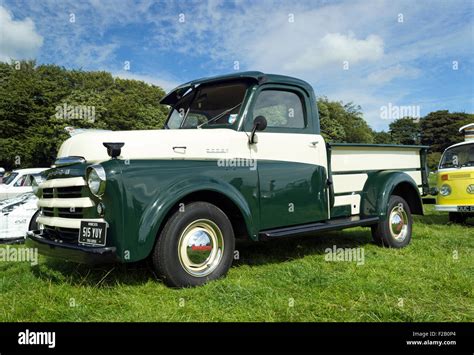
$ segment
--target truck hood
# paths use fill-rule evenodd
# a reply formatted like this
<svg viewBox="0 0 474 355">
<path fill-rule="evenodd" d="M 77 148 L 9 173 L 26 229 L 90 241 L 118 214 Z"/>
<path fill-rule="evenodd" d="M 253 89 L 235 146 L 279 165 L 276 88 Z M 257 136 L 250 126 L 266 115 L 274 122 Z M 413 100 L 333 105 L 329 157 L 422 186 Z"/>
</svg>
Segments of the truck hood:
<svg viewBox="0 0 474 355">
<path fill-rule="evenodd" d="M 192 129 L 172 130 L 163 130 L 129 131 L 88 132 L 73 136 L 66 140 L 61 146 L 58 153 L 58 158 L 73 156 L 79 156 L 85 158 L 87 162 L 96 163 L 111 159 L 102 143 L 125 143 L 121 151 L 120 159 L 217 159 L 221 154 L 238 156 L 241 154 L 232 147 L 246 146 L 242 144 L 235 144 L 237 139 L 240 143 L 247 141 L 247 134 L 229 129 Z"/>
</svg>

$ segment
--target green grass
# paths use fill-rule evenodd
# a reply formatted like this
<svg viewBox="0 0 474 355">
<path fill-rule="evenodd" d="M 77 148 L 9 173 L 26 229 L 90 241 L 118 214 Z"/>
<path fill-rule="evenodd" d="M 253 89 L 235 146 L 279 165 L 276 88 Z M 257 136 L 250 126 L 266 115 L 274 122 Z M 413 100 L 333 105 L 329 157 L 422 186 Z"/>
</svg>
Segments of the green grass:
<svg viewBox="0 0 474 355">
<path fill-rule="evenodd" d="M 226 278 L 194 289 L 169 289 L 160 282 L 146 264 L 122 265 L 94 268 L 41 257 L 37 267 L 24 262 L 0 262 L 0 321 L 370 321 L 442 321 L 474 321 L 474 231 L 473 226 L 447 225 L 447 215 L 435 213 L 430 206 L 425 217 L 416 217 L 412 243 L 406 248 L 399 250 L 380 248 L 371 242 L 370 230 L 361 228 L 331 233 L 311 238 L 282 240 L 266 243 L 238 245 L 240 259 L 235 262 Z M 357 266 L 355 262 L 325 262 L 325 249 L 334 246 L 365 249 L 365 264 Z"/>
</svg>

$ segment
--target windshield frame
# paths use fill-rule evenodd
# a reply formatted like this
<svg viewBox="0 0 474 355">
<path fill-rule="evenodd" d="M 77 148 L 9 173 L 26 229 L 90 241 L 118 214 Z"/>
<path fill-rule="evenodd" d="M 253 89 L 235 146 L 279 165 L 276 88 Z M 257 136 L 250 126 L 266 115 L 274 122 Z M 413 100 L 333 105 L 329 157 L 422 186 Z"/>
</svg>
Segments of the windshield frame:
<svg viewBox="0 0 474 355">
<path fill-rule="evenodd" d="M 164 129 L 174 129 L 178 130 L 183 129 L 203 129 L 226 128 L 236 130 L 240 129 L 242 119 L 245 114 L 248 103 L 251 96 L 252 90 L 256 85 L 250 80 L 243 78 L 232 79 L 233 80 L 218 81 L 210 83 L 199 84 L 192 88 L 192 91 L 190 91 L 173 105 L 170 105 L 170 110 L 168 114 L 167 118 L 164 124 Z M 239 82 L 247 84 L 247 88 L 246 89 L 239 107 L 236 120 L 232 124 L 226 123 L 217 123 L 207 124 L 207 122 L 203 124 L 199 127 L 188 127 L 170 128 L 169 124 L 171 117 L 176 110 L 175 107 L 179 106 L 182 101 L 190 95 L 194 95 L 192 96 L 191 101 L 195 99 L 200 88 L 219 85 L 235 83 L 235 82 Z M 209 119 L 212 120 L 213 116 Z M 182 120 L 181 126 L 183 122 Z"/>
<path fill-rule="evenodd" d="M 20 173 L 13 171 L 10 172 L 5 172 L 5 173 L 2 178 L 2 184 L 5 185 L 9 186 L 16 180 Z M 7 181 L 8 179 L 8 183 Z"/>
</svg>

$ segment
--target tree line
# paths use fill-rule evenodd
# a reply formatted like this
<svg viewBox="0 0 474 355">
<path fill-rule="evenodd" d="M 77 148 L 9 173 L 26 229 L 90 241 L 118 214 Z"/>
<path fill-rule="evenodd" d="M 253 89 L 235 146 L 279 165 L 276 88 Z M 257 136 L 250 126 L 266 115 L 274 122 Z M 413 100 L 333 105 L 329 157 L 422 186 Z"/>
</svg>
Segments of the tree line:
<svg viewBox="0 0 474 355">
<path fill-rule="evenodd" d="M 318 105 L 322 134 L 329 141 L 335 142 L 414 145 L 426 145 L 430 146 L 428 157 L 428 165 L 431 170 L 436 170 L 442 153 L 449 146 L 464 140 L 464 136 L 459 133 L 459 128 L 466 124 L 474 122 L 474 114 L 459 112 L 450 112 L 446 110 L 440 110 L 432 112 L 421 118 L 405 117 L 393 120 L 389 125 L 388 131 L 375 131 L 371 129 L 363 118 L 360 107 L 352 103 L 344 104 L 340 102 L 329 101 L 326 97 L 318 98 Z"/>
<path fill-rule="evenodd" d="M 90 128 L 114 130 L 154 129 L 161 128 L 168 113 L 167 108 L 157 103 L 166 93 L 160 88 L 140 81 L 115 78 L 108 72 L 88 72 L 80 70 L 70 70 L 54 65 L 38 65 L 33 61 L 23 61 L 16 63 L 0 63 L 0 166 L 9 169 L 16 167 L 48 167 L 54 161 L 58 148 L 68 135 L 63 128 L 70 126 L 81 128 Z"/>
<path fill-rule="evenodd" d="M 159 104 L 159 100 L 166 94 L 162 88 L 135 80 L 115 78 L 109 73 L 101 71 L 91 72 L 80 70 L 70 70 L 54 65 L 36 65 L 34 60 L 8 63 L 0 62 L 0 166 L 8 169 L 23 167 L 48 167 L 54 160 L 59 146 L 68 136 L 64 130 L 66 126 L 115 130 L 157 129 L 162 128 L 168 113 L 168 107 Z M 429 161 L 430 168 L 435 168 L 444 149 L 450 145 L 463 140 L 457 129 L 463 125 L 474 121 L 474 114 L 443 111 L 432 112 L 419 119 L 405 117 L 392 121 L 387 132 L 379 132 L 372 130 L 363 117 L 360 106 L 353 103 L 343 103 L 322 97 L 317 100 L 322 134 L 328 141 L 335 142 L 391 144 L 422 144 L 431 146 Z"/>
</svg>

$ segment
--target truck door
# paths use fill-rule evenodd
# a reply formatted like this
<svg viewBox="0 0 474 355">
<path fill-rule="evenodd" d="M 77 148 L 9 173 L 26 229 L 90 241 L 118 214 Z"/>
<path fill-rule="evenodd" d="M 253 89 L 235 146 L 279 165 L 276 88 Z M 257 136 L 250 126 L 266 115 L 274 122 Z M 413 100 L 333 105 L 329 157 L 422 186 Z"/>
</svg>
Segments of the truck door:
<svg viewBox="0 0 474 355">
<path fill-rule="evenodd" d="M 280 85 L 263 85 L 258 89 L 254 100 L 247 116 L 245 128 L 247 132 L 251 131 L 254 119 L 258 116 L 264 116 L 267 121 L 267 128 L 263 131 L 257 132 L 258 142 L 251 145 L 251 154 L 253 159 L 257 159 L 257 168 L 259 180 L 259 194 L 261 229 L 265 229 L 302 224 L 325 220 L 328 218 L 327 170 L 327 161 L 324 140 L 319 134 L 314 134 L 312 118 L 313 110 L 310 104 L 311 100 L 306 92 L 295 87 Z"/>
</svg>

